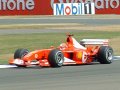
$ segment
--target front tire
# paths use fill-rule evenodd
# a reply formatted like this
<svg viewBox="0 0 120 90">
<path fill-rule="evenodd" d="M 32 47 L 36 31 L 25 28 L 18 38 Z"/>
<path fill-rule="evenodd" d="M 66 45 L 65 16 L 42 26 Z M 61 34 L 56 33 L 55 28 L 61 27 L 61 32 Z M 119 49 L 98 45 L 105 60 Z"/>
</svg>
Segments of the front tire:
<svg viewBox="0 0 120 90">
<path fill-rule="evenodd" d="M 26 49 L 17 49 L 14 54 L 14 59 L 21 59 L 30 52 Z M 22 67 L 26 67 L 26 65 L 17 65 L 15 66 Z"/>
<path fill-rule="evenodd" d="M 59 50 L 55 49 L 51 51 L 48 56 L 48 60 L 52 68 L 53 67 L 61 67 L 63 65 L 64 61 L 64 56 L 62 52 Z"/>
<path fill-rule="evenodd" d="M 113 59 L 113 49 L 111 47 L 107 46 L 101 46 L 98 52 L 98 61 L 102 64 L 111 64 Z"/>
</svg>

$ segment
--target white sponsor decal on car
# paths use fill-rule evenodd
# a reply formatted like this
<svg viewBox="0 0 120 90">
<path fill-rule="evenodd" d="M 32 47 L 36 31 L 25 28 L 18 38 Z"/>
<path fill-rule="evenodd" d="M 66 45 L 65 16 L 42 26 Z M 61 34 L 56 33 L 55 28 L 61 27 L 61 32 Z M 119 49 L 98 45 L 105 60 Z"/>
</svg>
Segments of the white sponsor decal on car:
<svg viewBox="0 0 120 90">
<path fill-rule="evenodd" d="M 24 65 L 24 61 L 20 59 L 15 59 L 14 62 L 14 64 L 20 65 Z"/>
</svg>

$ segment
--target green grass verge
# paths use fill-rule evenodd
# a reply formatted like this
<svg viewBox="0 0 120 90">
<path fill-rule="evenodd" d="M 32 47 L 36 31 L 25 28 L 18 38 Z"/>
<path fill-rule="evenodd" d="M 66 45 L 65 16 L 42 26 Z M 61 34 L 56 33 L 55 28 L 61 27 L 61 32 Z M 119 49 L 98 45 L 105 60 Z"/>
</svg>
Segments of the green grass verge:
<svg viewBox="0 0 120 90">
<path fill-rule="evenodd" d="M 7 64 L 9 59 L 12 57 L 13 57 L 13 53 L 14 53 L 16 49 L 21 48 L 26 48 L 31 51 L 37 49 L 49 48 L 50 46 L 54 46 L 56 47 L 63 42 L 65 42 L 66 37 L 66 33 L 43 33 L 39 34 L 29 34 L 25 35 L 23 34 L 17 35 L 19 34 L 15 35 L 0 35 L 0 64 Z M 95 38 L 93 39 L 99 38 L 104 39 L 108 38 L 106 39 L 111 39 L 120 37 L 120 31 L 114 32 L 110 32 L 94 31 L 81 31 L 79 32 L 72 32 L 70 33 L 75 35 L 73 36 L 79 41 L 81 40 L 79 39 L 88 38 Z M 116 55 L 120 53 L 115 53 Z"/>
</svg>

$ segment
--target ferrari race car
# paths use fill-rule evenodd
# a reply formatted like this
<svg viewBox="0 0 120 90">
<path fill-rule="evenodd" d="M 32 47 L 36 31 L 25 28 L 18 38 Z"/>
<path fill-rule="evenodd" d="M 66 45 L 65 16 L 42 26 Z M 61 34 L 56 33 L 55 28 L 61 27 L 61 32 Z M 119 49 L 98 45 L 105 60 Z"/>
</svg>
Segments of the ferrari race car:
<svg viewBox="0 0 120 90">
<path fill-rule="evenodd" d="M 108 64 L 112 63 L 113 57 L 113 50 L 108 44 L 108 40 L 106 39 L 84 39 L 79 42 L 76 41 L 73 37 L 73 35 L 67 35 L 66 43 L 59 44 L 61 45 L 56 48 L 52 47 L 48 48 L 50 49 L 45 49 L 37 50 L 30 52 L 26 49 L 17 49 L 14 54 L 14 58 L 10 60 L 9 59 L 9 64 L 13 64 L 18 66 L 19 67 L 24 67 L 32 65 L 37 65 L 42 67 L 46 66 L 53 67 L 60 67 L 64 65 L 81 64 L 90 64 L 92 62 L 96 61 L 101 63 L 102 64 Z"/>
</svg>

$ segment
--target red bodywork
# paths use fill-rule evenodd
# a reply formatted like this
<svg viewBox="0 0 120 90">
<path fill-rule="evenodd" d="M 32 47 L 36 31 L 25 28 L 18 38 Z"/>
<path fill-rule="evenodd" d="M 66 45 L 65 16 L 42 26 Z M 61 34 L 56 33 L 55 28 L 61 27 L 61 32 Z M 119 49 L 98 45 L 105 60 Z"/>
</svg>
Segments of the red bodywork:
<svg viewBox="0 0 120 90">
<path fill-rule="evenodd" d="M 79 44 L 72 36 L 73 35 L 68 35 L 66 42 L 67 43 L 63 43 L 58 47 L 56 48 L 61 51 L 62 51 L 62 52 L 64 56 L 64 65 L 73 64 L 88 64 L 94 61 L 100 47 L 99 45 L 97 46 L 93 45 L 85 47 Z M 50 66 L 48 59 L 48 56 L 51 50 L 55 49 L 57 49 L 52 47 L 49 49 L 36 50 L 29 53 L 22 58 L 21 59 L 17 58 L 19 59 L 11 59 L 9 62 L 9 64 L 17 64 L 24 65 L 28 66 L 31 65 L 35 64 L 33 65 L 46 66 Z"/>
</svg>

